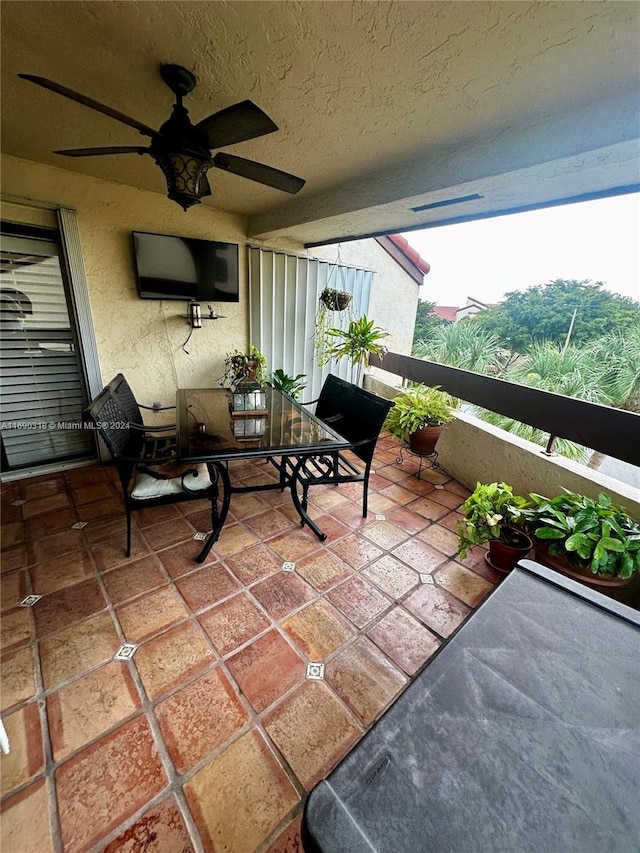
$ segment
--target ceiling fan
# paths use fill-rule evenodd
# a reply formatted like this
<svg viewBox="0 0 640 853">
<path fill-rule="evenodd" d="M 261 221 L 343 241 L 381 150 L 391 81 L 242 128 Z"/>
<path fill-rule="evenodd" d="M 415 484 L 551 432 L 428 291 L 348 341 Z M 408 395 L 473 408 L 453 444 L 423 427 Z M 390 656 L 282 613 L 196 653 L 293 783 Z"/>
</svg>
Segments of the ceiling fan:
<svg viewBox="0 0 640 853">
<path fill-rule="evenodd" d="M 21 73 L 18 76 L 113 118 L 132 127 L 151 139 L 149 147 L 133 146 L 99 147 L 61 150 L 53 152 L 72 157 L 85 157 L 118 154 L 149 154 L 164 172 L 167 181 L 168 197 L 182 206 L 185 211 L 211 193 L 206 171 L 212 166 L 289 193 L 296 193 L 306 184 L 303 179 L 266 165 L 231 154 L 220 152 L 213 156 L 210 149 L 217 149 L 276 131 L 278 127 L 263 111 L 248 99 L 212 114 L 194 125 L 182 103 L 182 98 L 193 90 L 197 81 L 191 72 L 178 65 L 164 64 L 159 67 L 162 79 L 175 95 L 176 101 L 171 116 L 157 131 L 147 125 L 97 101 L 44 77 Z"/>
</svg>

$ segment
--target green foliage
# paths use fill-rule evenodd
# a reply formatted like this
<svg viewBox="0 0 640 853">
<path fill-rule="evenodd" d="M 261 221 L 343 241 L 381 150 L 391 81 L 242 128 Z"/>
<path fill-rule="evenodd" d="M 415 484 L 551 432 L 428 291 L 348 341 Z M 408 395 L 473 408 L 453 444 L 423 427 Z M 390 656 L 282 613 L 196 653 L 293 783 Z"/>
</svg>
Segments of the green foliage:
<svg viewBox="0 0 640 853">
<path fill-rule="evenodd" d="M 397 396 L 394 401 L 394 406 L 389 410 L 383 427 L 398 438 L 402 439 L 419 429 L 430 426 L 439 426 L 454 420 L 454 402 L 448 394 L 439 390 L 440 386 L 422 386 L 408 389 Z"/>
<path fill-rule="evenodd" d="M 252 380 L 262 385 L 266 380 L 267 363 L 265 357 L 255 346 L 251 345 L 248 354 L 237 349 L 226 354 L 225 359 L 225 370 L 219 383 L 225 387 L 233 389 L 244 379 Z"/>
<path fill-rule="evenodd" d="M 544 285 L 539 285 L 522 292 L 509 292 L 499 307 L 478 313 L 472 322 L 497 335 L 510 349 L 520 353 L 526 352 L 533 343 L 548 340 L 563 345 L 569 330 L 574 309 L 577 313 L 571 339 L 572 343 L 587 343 L 611 331 L 622 329 L 637 322 L 640 315 L 640 304 L 628 297 L 620 296 L 604 289 L 602 282 L 557 279 Z"/>
<path fill-rule="evenodd" d="M 485 374 L 499 372 L 504 360 L 504 350 L 497 336 L 491 332 L 487 331 L 467 319 L 457 323 L 445 323 L 434 329 L 430 337 L 414 346 L 414 354 L 419 357 L 458 368 Z"/>
<path fill-rule="evenodd" d="M 548 433 L 504 415 L 477 407 L 472 407 L 472 414 L 484 421 L 521 438 L 532 442 L 542 447 L 546 447 L 549 439 Z M 554 447 L 554 452 L 578 462 L 585 462 L 585 450 L 582 446 L 563 438 L 557 438 Z"/>
<path fill-rule="evenodd" d="M 383 356 L 387 348 L 379 342 L 388 336 L 388 332 L 374 325 L 374 321 L 364 315 L 358 319 L 349 321 L 348 329 L 331 328 L 326 331 L 325 336 L 327 345 L 324 354 L 324 364 L 331 358 L 341 359 L 346 357 L 351 361 L 352 369 L 352 379 L 354 383 L 359 377 L 359 372 L 363 366 L 368 366 L 371 354 Z"/>
<path fill-rule="evenodd" d="M 567 492 L 551 499 L 537 494 L 530 494 L 532 506 L 522 511 L 526 529 L 536 538 L 548 541 L 550 555 L 565 555 L 571 565 L 591 569 L 592 573 L 598 575 L 612 574 L 625 579 L 640 571 L 640 525 L 631 518 L 623 507 L 613 504 L 610 497 L 601 492 L 597 501 L 582 495 Z"/>
<path fill-rule="evenodd" d="M 416 316 L 412 349 L 414 353 L 417 345 L 422 342 L 430 339 L 435 330 L 445 325 L 452 325 L 449 321 L 432 313 L 435 307 L 435 303 L 419 299 L 418 302 Z"/>
<path fill-rule="evenodd" d="M 623 331 L 612 332 L 592 343 L 589 348 L 592 363 L 597 366 L 598 383 L 609 398 L 608 402 L 613 406 L 640 413 L 640 320 L 636 323 L 631 325 Z"/>
<path fill-rule="evenodd" d="M 482 484 L 478 482 L 474 491 L 461 506 L 461 511 L 464 515 L 464 521 L 459 522 L 457 528 L 459 539 L 459 554 L 461 559 L 465 559 L 470 548 L 476 545 L 481 545 L 490 540 L 499 540 L 510 542 L 509 529 L 519 521 L 522 509 L 528 502 L 523 496 L 514 495 L 512 487 L 502 482 L 498 483 Z"/>
<path fill-rule="evenodd" d="M 299 381 L 305 378 L 306 374 L 299 374 L 293 378 L 280 369 L 276 369 L 271 375 L 270 384 L 275 388 L 288 394 L 295 399 L 299 399 L 299 395 L 306 386 L 306 383 Z"/>
</svg>

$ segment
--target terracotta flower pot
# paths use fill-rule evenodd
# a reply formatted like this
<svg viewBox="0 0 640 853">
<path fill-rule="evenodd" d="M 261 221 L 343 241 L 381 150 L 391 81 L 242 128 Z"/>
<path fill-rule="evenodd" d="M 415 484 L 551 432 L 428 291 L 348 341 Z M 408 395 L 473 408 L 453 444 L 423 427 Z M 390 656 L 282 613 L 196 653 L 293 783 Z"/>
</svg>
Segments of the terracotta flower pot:
<svg viewBox="0 0 640 853">
<path fill-rule="evenodd" d="M 570 564 L 567 555 L 549 555 L 549 540 L 534 538 L 535 559 L 540 563 L 584 584 L 603 592 L 614 589 L 627 586 L 635 580 L 633 575 L 629 578 L 621 578 L 612 574 L 601 575 L 593 573 L 589 567 L 583 567 Z"/>
<path fill-rule="evenodd" d="M 499 540 L 491 540 L 489 543 L 489 552 L 485 558 L 486 562 L 492 567 L 502 572 L 506 573 L 511 571 L 519 560 L 525 558 L 533 546 L 532 540 L 524 532 L 513 529 L 511 531 L 511 542 L 509 543 Z"/>
<path fill-rule="evenodd" d="M 434 452 L 437 441 L 444 427 L 440 426 L 424 427 L 413 432 L 409 437 L 409 446 L 412 451 L 421 455 L 426 455 Z"/>
</svg>

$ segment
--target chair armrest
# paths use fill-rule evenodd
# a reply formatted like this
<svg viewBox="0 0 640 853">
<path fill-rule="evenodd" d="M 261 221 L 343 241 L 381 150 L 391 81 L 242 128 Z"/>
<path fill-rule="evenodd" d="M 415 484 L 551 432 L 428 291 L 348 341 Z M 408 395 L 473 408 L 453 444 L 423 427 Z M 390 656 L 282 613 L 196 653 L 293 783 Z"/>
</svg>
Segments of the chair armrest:
<svg viewBox="0 0 640 853">
<path fill-rule="evenodd" d="M 171 424 L 151 426 L 137 424 L 130 422 L 128 427 L 139 432 L 149 433 L 158 432 L 176 431 L 176 424 Z"/>
<path fill-rule="evenodd" d="M 314 404 L 318 402 L 319 398 L 309 401 L 301 401 L 298 405 L 306 406 Z"/>
<path fill-rule="evenodd" d="M 174 406 L 158 407 L 148 406 L 138 403 L 139 408 L 151 411 L 156 411 L 154 412 L 169 410 L 175 410 L 176 407 Z"/>
</svg>

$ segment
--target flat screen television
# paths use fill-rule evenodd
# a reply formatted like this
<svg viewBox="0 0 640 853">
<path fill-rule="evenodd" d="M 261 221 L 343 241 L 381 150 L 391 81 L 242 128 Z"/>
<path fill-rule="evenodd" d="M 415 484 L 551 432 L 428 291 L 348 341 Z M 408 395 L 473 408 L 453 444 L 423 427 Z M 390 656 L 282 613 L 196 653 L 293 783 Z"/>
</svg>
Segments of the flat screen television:
<svg viewBox="0 0 640 853">
<path fill-rule="evenodd" d="M 139 296 L 144 299 L 157 299 L 211 302 L 239 302 L 238 244 L 141 232 L 132 232 Z"/>
</svg>

